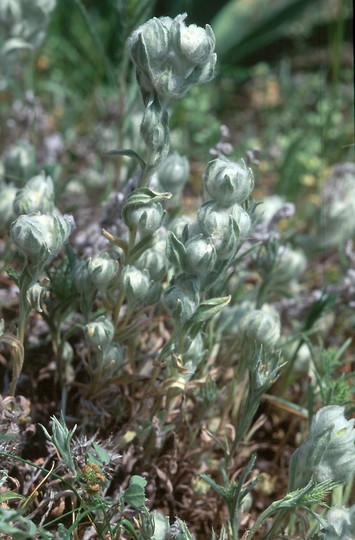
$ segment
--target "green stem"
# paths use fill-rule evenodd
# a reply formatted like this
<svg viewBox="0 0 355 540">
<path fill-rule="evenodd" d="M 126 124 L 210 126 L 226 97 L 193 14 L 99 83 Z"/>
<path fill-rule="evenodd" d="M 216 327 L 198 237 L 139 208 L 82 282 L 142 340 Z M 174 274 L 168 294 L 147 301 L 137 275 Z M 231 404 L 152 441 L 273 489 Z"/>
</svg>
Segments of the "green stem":
<svg viewBox="0 0 355 540">
<path fill-rule="evenodd" d="M 275 534 L 291 511 L 288 507 L 279 511 L 279 514 L 272 525 L 269 531 L 264 536 L 263 534 L 263 539 L 272 538 L 276 538 Z M 271 505 L 259 516 L 251 530 L 248 534 L 246 538 L 250 540 L 258 530 L 263 522 L 269 517 L 276 511 Z"/>
<path fill-rule="evenodd" d="M 12 377 L 9 390 L 9 395 L 14 396 L 18 380 L 21 374 L 24 360 L 24 347 L 25 329 L 28 315 L 31 309 L 27 299 L 27 292 L 29 288 L 36 280 L 32 276 L 29 270 L 28 264 L 26 264 L 20 277 L 19 284 L 20 293 L 19 316 L 19 320 L 17 332 L 17 340 L 13 337 L 13 343 L 11 343 L 12 351 Z"/>
<path fill-rule="evenodd" d="M 18 327 L 17 336 L 22 343 L 24 343 L 25 329 L 26 324 L 29 313 L 31 308 L 30 307 L 27 298 L 27 293 L 30 286 L 37 281 L 35 280 L 29 272 L 27 263 L 24 268 L 20 277 L 19 284 L 20 293 L 19 316 L 19 320 Z"/>
<path fill-rule="evenodd" d="M 113 322 L 115 327 L 117 326 L 119 319 L 119 317 L 125 295 L 123 289 L 120 289 L 118 295 L 115 307 L 114 306 L 113 317 Z"/>
<path fill-rule="evenodd" d="M 150 165 L 149 166 L 149 161 L 145 168 L 139 181 L 138 188 L 147 187 L 148 184 L 150 179 L 155 171 L 156 168 Z"/>
</svg>

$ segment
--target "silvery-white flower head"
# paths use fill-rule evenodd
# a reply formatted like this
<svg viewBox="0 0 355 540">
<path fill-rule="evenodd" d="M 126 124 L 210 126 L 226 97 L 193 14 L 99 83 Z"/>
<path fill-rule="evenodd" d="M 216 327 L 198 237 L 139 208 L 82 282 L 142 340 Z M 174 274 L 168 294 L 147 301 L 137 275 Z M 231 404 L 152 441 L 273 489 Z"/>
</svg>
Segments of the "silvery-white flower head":
<svg viewBox="0 0 355 540">
<path fill-rule="evenodd" d="M 163 295 L 163 303 L 165 307 L 170 314 L 178 323 L 182 323 L 190 319 L 193 314 L 196 310 L 199 304 L 199 280 L 195 277 L 184 274 L 180 274 L 166 290 Z"/>
<path fill-rule="evenodd" d="M 34 174 L 36 165 L 35 147 L 26 140 L 19 140 L 6 151 L 4 158 L 4 172 L 6 180 L 14 182 L 18 185 L 22 184 Z"/>
<path fill-rule="evenodd" d="M 95 287 L 91 277 L 91 274 L 88 269 L 88 260 L 77 260 L 74 265 L 72 272 L 72 278 L 76 289 L 81 295 L 85 295 L 95 290 Z"/>
<path fill-rule="evenodd" d="M 30 286 L 27 291 L 26 295 L 27 301 L 30 307 L 33 309 L 37 310 L 38 312 L 42 312 L 41 302 L 45 291 L 45 287 L 41 286 L 38 282 L 36 282 Z"/>
<path fill-rule="evenodd" d="M 15 217 L 13 210 L 13 202 L 16 196 L 17 190 L 12 184 L 8 185 L 6 184 L 0 183 L 0 231 L 6 231 L 9 224 Z"/>
<path fill-rule="evenodd" d="M 345 163 L 335 166 L 332 171 L 330 178 L 326 181 L 323 193 L 324 201 L 322 205 L 322 217 L 321 221 L 322 229 L 321 233 L 323 240 L 326 245 L 338 245 L 345 242 L 347 239 L 352 237 L 355 231 L 354 217 L 355 207 L 355 163 Z"/>
<path fill-rule="evenodd" d="M 350 508 L 342 507 L 333 507 L 329 509 L 326 519 L 327 523 L 324 532 L 318 533 L 319 540 L 353 540 L 355 537 L 355 505 Z"/>
<path fill-rule="evenodd" d="M 35 212 L 40 212 L 44 214 L 51 214 L 54 209 L 54 187 L 51 177 L 43 172 L 32 178 L 25 184 L 24 188 L 20 189 L 17 193 L 14 201 L 13 208 L 16 215 L 27 214 Z"/>
<path fill-rule="evenodd" d="M 157 193 L 148 188 L 139 188 L 132 193 L 127 199 L 122 210 L 122 217 L 125 224 L 129 227 L 136 227 L 141 235 L 151 233 L 160 228 L 165 212 L 160 202 L 159 201 L 171 198 L 171 193 Z"/>
<path fill-rule="evenodd" d="M 221 206 L 218 202 L 212 201 L 208 201 L 199 208 L 197 216 L 200 229 L 206 238 L 209 238 L 216 250 L 219 259 L 228 258 L 235 252 L 238 246 L 240 239 L 245 238 L 249 232 L 251 223 L 250 218 L 246 211 L 237 203 L 228 208 Z"/>
<path fill-rule="evenodd" d="M 277 212 L 283 207 L 285 203 L 285 199 L 278 195 L 272 195 L 263 199 L 261 203 L 256 206 L 254 214 L 255 220 L 257 223 L 264 222 L 270 222 Z"/>
<path fill-rule="evenodd" d="M 344 414 L 345 406 L 330 405 L 321 408 L 313 418 L 308 438 L 294 453 L 291 460 L 290 475 L 290 483 L 292 490 L 305 486 L 313 478 L 317 483 L 329 480 L 344 482 L 353 477 L 355 472 L 355 431 L 354 427 L 355 419 L 347 420 Z"/>
<path fill-rule="evenodd" d="M 176 53 L 193 65 L 197 65 L 204 64 L 213 55 L 215 47 L 215 37 L 211 27 L 208 25 L 204 28 L 198 26 L 194 24 L 187 26 L 181 18 L 181 23 L 176 25 L 174 29 L 175 31 L 173 36 L 174 44 L 173 44 L 177 51 Z"/>
<path fill-rule="evenodd" d="M 280 338 L 281 328 L 279 315 L 272 305 L 264 304 L 261 309 L 254 310 L 247 313 L 242 323 L 245 335 L 249 338 L 269 349 L 273 349 L 277 344 Z"/>
<path fill-rule="evenodd" d="M 101 316 L 94 321 L 86 325 L 85 330 L 85 334 L 88 341 L 94 348 L 98 348 L 102 349 L 109 345 L 112 341 L 114 333 L 114 327 L 111 321 L 104 316 Z"/>
<path fill-rule="evenodd" d="M 171 222 L 169 228 L 180 241 L 182 241 L 184 237 L 189 238 L 201 232 L 193 217 L 189 215 L 185 214 L 181 214 L 173 220 Z"/>
<path fill-rule="evenodd" d="M 242 204 L 250 195 L 254 186 L 254 178 L 251 168 L 246 165 L 245 161 L 241 159 L 237 162 L 230 161 L 226 158 L 218 158 L 209 162 L 203 176 L 203 178 L 206 190 L 212 199 L 227 207 L 235 203 Z"/>
<path fill-rule="evenodd" d="M 148 205 L 143 205 L 140 207 L 132 208 L 134 207 L 128 208 L 124 215 L 124 220 L 127 226 L 131 227 L 133 225 L 137 226 L 140 233 L 144 235 L 148 233 L 153 232 L 161 226 L 164 215 L 164 210 L 160 202 L 152 202 Z"/>
<path fill-rule="evenodd" d="M 16 0 L 3 0 L 0 5 L 0 23 L 8 25 L 14 22 L 19 22 L 21 19 L 21 8 L 20 3 Z"/>
<path fill-rule="evenodd" d="M 172 194 L 176 194 L 180 193 L 188 178 L 189 170 L 189 162 L 186 156 L 181 156 L 177 153 L 173 153 L 167 157 L 158 170 L 158 177 L 159 183 L 165 191 L 171 192 Z"/>
<path fill-rule="evenodd" d="M 307 259 L 303 251 L 299 249 L 294 249 L 289 246 L 280 246 L 278 249 L 276 262 L 272 278 L 273 283 L 287 283 L 291 281 L 295 281 L 300 278 L 307 266 Z"/>
<path fill-rule="evenodd" d="M 123 289 L 124 290 L 129 302 L 144 301 L 148 294 L 149 290 L 151 286 L 151 281 L 149 273 L 147 269 L 141 270 L 132 265 L 126 265 L 122 270 L 120 277 L 120 282 Z"/>
<path fill-rule="evenodd" d="M 217 261 L 217 255 L 216 250 L 211 240 L 211 239 L 204 237 L 202 233 L 189 239 L 186 244 L 186 254 L 188 269 L 191 273 L 195 273 L 198 275 L 205 275 L 213 270 Z"/>
<path fill-rule="evenodd" d="M 118 272 L 118 262 L 112 258 L 108 253 L 103 253 L 89 258 L 87 265 L 88 272 L 92 281 L 96 286 L 99 290 L 105 290 L 111 283 Z"/>
<path fill-rule="evenodd" d="M 167 260 L 165 252 L 166 248 L 166 240 L 159 240 L 149 249 L 144 251 L 144 252 L 135 262 L 135 266 L 141 270 L 147 269 L 149 273 L 152 280 L 158 281 L 162 278 L 166 271 L 167 265 Z"/>
<path fill-rule="evenodd" d="M 26 215 L 21 215 L 12 223 L 10 231 L 11 237 L 18 249 L 25 255 L 27 259 L 34 263 L 44 264 L 49 257 L 57 255 L 68 238 L 72 228 L 72 220 L 67 216 L 63 216 L 59 213 L 49 215 L 45 214 L 34 213 Z"/>
</svg>

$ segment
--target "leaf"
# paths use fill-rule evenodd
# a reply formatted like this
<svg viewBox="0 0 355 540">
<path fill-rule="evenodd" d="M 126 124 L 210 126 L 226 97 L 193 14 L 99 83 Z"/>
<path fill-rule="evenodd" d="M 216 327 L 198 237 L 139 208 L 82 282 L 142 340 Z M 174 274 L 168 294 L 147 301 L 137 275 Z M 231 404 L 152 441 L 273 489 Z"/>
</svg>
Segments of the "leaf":
<svg viewBox="0 0 355 540">
<path fill-rule="evenodd" d="M 71 536 L 71 533 L 66 529 L 62 523 L 59 523 L 58 528 L 56 532 L 56 536 L 58 539 L 59 540 L 70 540 Z"/>
<path fill-rule="evenodd" d="M 194 314 L 190 320 L 194 324 L 203 322 L 209 319 L 213 316 L 219 313 L 222 309 L 228 305 L 231 299 L 231 295 L 224 297 L 213 298 L 205 301 L 201 303 Z"/>
<path fill-rule="evenodd" d="M 123 497 L 124 502 L 130 505 L 139 510 L 144 508 L 146 499 L 145 494 L 145 488 L 147 481 L 142 477 L 137 475 L 133 475 L 130 480 L 130 483 L 128 487 L 125 491 Z"/>
<path fill-rule="evenodd" d="M 138 259 L 146 250 L 152 246 L 156 238 L 156 237 L 155 233 L 149 233 L 145 235 L 144 235 L 140 241 L 133 247 L 130 253 L 130 257 L 129 258 L 131 263 Z"/>
<path fill-rule="evenodd" d="M 144 160 L 138 153 L 133 150 L 129 149 L 117 149 L 115 150 L 111 150 L 102 152 L 102 157 L 106 157 L 127 156 L 137 160 L 143 171 L 146 167 L 146 164 Z"/>
<path fill-rule="evenodd" d="M 177 265 L 179 267 L 184 271 L 186 270 L 187 266 L 187 262 L 186 251 L 185 247 L 176 236 L 173 232 L 169 231 L 166 244 L 166 254 L 168 259 L 173 265 Z"/>
<path fill-rule="evenodd" d="M 128 245 L 125 241 L 120 238 L 113 235 L 104 229 L 102 229 L 101 233 L 111 244 L 115 245 L 123 250 L 123 251 L 126 255 L 128 250 Z"/>
<path fill-rule="evenodd" d="M 21 514 L 17 511 L 0 507 L 0 518 L 1 528 L 2 538 L 7 538 L 7 534 L 9 538 L 13 538 L 17 540 L 27 540 L 30 538 L 36 538 L 38 530 L 36 526 L 32 521 L 25 517 L 21 516 Z"/>
<path fill-rule="evenodd" d="M 172 194 L 168 192 L 158 192 L 154 191 L 149 188 L 145 187 L 141 187 L 136 189 L 127 199 L 125 203 L 123 208 L 123 212 L 129 206 L 140 207 L 145 205 L 149 205 L 153 202 L 158 202 L 164 200 L 170 199 L 172 196 Z"/>
<path fill-rule="evenodd" d="M 308 419 L 308 413 L 307 409 L 289 401 L 279 397 L 267 394 L 264 394 L 262 398 L 278 406 L 282 410 L 293 413 L 292 414 L 304 419 Z"/>
<path fill-rule="evenodd" d="M 5 270 L 9 276 L 14 282 L 17 286 L 19 286 L 20 274 L 18 271 L 10 267 L 9 267 L 5 269 Z"/>
<path fill-rule="evenodd" d="M 230 63 L 239 62 L 248 55 L 275 41 L 281 37 L 286 36 L 289 31 L 289 24 L 299 17 L 303 10 L 312 4 L 316 0 L 280 0 L 273 5 L 267 1 L 260 5 L 260 0 L 230 0 L 218 13 L 211 23 L 216 37 L 216 51 L 219 57 Z"/>
<path fill-rule="evenodd" d="M 94 463 L 101 466 L 103 465 L 107 465 L 110 461 L 110 456 L 107 451 L 98 444 L 95 441 L 93 444 L 93 448 L 96 454 L 92 453 L 88 453 L 88 459 L 89 463 Z"/>
<path fill-rule="evenodd" d="M 226 500 L 226 492 L 225 488 L 217 484 L 210 476 L 203 473 L 199 473 L 198 476 L 200 477 L 209 485 L 214 489 L 214 491 L 220 495 L 225 502 Z"/>
<path fill-rule="evenodd" d="M 10 500 L 21 499 L 19 500 L 23 500 L 26 498 L 21 495 L 15 492 L 11 491 L 4 491 L 0 493 L 0 504 L 1 504 Z"/>
<path fill-rule="evenodd" d="M 309 331 L 313 326 L 317 320 L 321 317 L 325 310 L 334 305 L 337 298 L 337 294 L 333 293 L 328 293 L 324 291 L 321 297 L 313 303 L 306 317 L 305 321 L 303 325 L 302 331 L 305 332 Z"/>
<path fill-rule="evenodd" d="M 33 49 L 33 45 L 19 38 L 12 38 L 7 41 L 2 48 L 1 51 L 2 54 L 5 55 L 15 50 L 25 50 L 25 49 L 29 50 Z"/>
</svg>

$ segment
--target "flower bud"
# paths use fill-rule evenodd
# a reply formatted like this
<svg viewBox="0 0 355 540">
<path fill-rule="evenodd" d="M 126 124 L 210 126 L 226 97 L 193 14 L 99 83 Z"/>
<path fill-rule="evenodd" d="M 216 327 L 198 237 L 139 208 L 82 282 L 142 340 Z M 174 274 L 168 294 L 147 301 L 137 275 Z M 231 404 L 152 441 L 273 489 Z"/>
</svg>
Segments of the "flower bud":
<svg viewBox="0 0 355 540">
<path fill-rule="evenodd" d="M 279 315 L 273 307 L 266 304 L 262 309 L 252 311 L 246 315 L 243 323 L 243 327 L 245 330 L 245 335 L 258 343 L 263 345 L 267 348 L 273 349 L 276 345 L 280 337 L 280 333 L 281 331 Z"/>
<path fill-rule="evenodd" d="M 179 240 L 183 242 L 186 235 L 186 239 L 190 238 L 201 232 L 198 225 L 193 218 L 194 217 L 184 214 L 182 214 L 174 219 L 170 224 L 169 228 Z"/>
<path fill-rule="evenodd" d="M 13 207 L 14 211 L 17 215 L 33 213 L 34 212 L 40 212 L 46 214 L 51 214 L 54 209 L 54 188 L 52 179 L 43 172 L 29 180 L 24 187 L 17 192 Z"/>
<path fill-rule="evenodd" d="M 27 140 L 20 140 L 6 151 L 4 158 L 4 167 L 5 179 L 8 181 L 13 181 L 18 184 L 22 184 L 34 174 L 36 165 L 35 149 Z"/>
<path fill-rule="evenodd" d="M 304 343 L 299 347 L 299 343 L 296 342 L 289 344 L 283 349 L 283 353 L 287 361 L 293 359 L 293 363 L 292 370 L 293 374 L 299 376 L 308 373 L 312 365 L 312 355 L 308 344 Z"/>
<path fill-rule="evenodd" d="M 142 235 L 153 232 L 160 227 L 165 213 L 162 205 L 158 202 L 153 201 L 148 204 L 133 207 L 133 205 L 127 208 L 124 214 L 124 221 L 129 228 L 134 224 Z"/>
<path fill-rule="evenodd" d="M 72 223 L 68 216 L 63 216 L 59 213 L 52 215 L 32 213 L 27 215 L 21 215 L 12 223 L 10 233 L 12 239 L 20 251 L 27 257 L 34 259 L 38 259 L 38 262 L 45 262 L 51 256 L 57 255 L 71 232 Z"/>
<path fill-rule="evenodd" d="M 175 279 L 173 283 L 163 294 L 163 304 L 167 310 L 177 323 L 181 324 L 190 319 L 196 310 L 199 304 L 199 283 L 197 279 L 191 276 L 181 274 Z"/>
<path fill-rule="evenodd" d="M 13 202 L 17 193 L 17 189 L 12 185 L 8 185 L 0 183 L 0 231 L 4 231 L 7 229 L 8 225 L 15 217 L 13 211 Z"/>
<path fill-rule="evenodd" d="M 330 480 L 343 483 L 354 475 L 355 467 L 355 455 L 354 451 L 355 439 L 355 431 L 354 427 L 355 419 L 347 420 L 344 415 L 345 406 L 330 405 L 321 408 L 313 418 L 308 439 L 295 451 L 291 459 L 290 482 L 292 490 L 305 486 L 313 478 L 318 483 Z"/>
<path fill-rule="evenodd" d="M 111 343 L 105 348 L 103 357 L 105 364 L 113 364 L 117 367 L 121 367 L 124 361 L 126 352 L 126 348 L 119 344 L 115 343 Z"/>
<path fill-rule="evenodd" d="M 112 281 L 117 274 L 118 270 L 118 262 L 110 257 L 109 253 L 105 253 L 89 258 L 87 265 L 88 272 L 92 281 L 98 289 L 105 290 Z"/>
<path fill-rule="evenodd" d="M 30 286 L 27 291 L 26 294 L 27 301 L 31 309 L 35 309 L 37 311 L 41 313 L 43 311 L 41 307 L 41 302 L 43 295 L 45 291 L 45 287 L 43 287 L 37 282 Z"/>
<path fill-rule="evenodd" d="M 168 28 L 164 23 L 164 19 L 158 19 L 154 17 L 142 25 L 137 28 L 127 40 L 127 46 L 132 59 L 139 71 L 146 71 L 148 66 L 153 68 L 160 64 L 166 59 L 169 43 Z"/>
<path fill-rule="evenodd" d="M 241 203 L 249 197 L 254 185 L 254 180 L 252 171 L 245 163 L 243 159 L 238 162 L 233 162 L 223 158 L 217 158 L 208 164 L 203 177 L 206 189 L 210 196 L 217 201 L 223 206 L 229 206 L 234 203 Z"/>
<path fill-rule="evenodd" d="M 120 278 L 121 285 L 126 294 L 129 302 L 135 302 L 144 301 L 148 293 L 151 286 L 151 282 L 150 278 L 149 273 L 146 269 L 140 270 L 134 266 L 128 265 L 123 268 Z"/>
<path fill-rule="evenodd" d="M 184 22 L 179 23 L 177 26 L 177 30 L 174 37 L 175 38 L 174 43 L 177 53 L 190 63 L 194 65 L 203 64 L 210 58 L 214 51 L 215 45 L 215 37 L 212 28 L 207 24 L 204 29 L 194 24 L 186 26 Z"/>
<path fill-rule="evenodd" d="M 292 280 L 297 280 L 305 270 L 307 265 L 307 260 L 303 251 L 299 250 L 295 250 L 288 246 L 280 246 L 278 250 L 278 256 L 273 273 L 273 282 L 282 283 L 287 283 Z"/>
<path fill-rule="evenodd" d="M 0 23 L 7 26 L 16 23 L 20 23 L 22 14 L 21 11 L 20 3 L 15 0 L 3 0 L 0 4 Z"/>
<path fill-rule="evenodd" d="M 151 248 L 147 250 L 135 261 L 135 265 L 138 269 L 142 270 L 147 269 L 152 280 L 157 281 L 161 280 L 166 271 L 167 264 L 167 260 L 165 252 L 166 246 L 166 240 L 162 240 L 154 244 Z"/>
<path fill-rule="evenodd" d="M 65 341 L 61 343 L 61 344 L 59 352 L 61 361 L 66 365 L 70 365 L 74 357 L 74 350 L 72 346 L 68 341 Z"/>
<path fill-rule="evenodd" d="M 351 508 L 341 507 L 331 507 L 326 515 L 327 523 L 324 533 L 319 533 L 318 536 L 319 540 L 352 540 L 355 536 L 355 504 Z"/>
<path fill-rule="evenodd" d="M 159 201 L 171 198 L 171 193 L 161 193 L 155 192 L 148 188 L 143 187 L 135 190 L 127 199 L 122 210 L 122 216 L 123 220 L 128 227 L 136 226 L 141 234 L 151 233 L 160 227 L 163 218 L 165 214 L 162 206 Z"/>
<path fill-rule="evenodd" d="M 86 295 L 90 293 L 95 289 L 94 284 L 92 280 L 92 275 L 88 269 L 88 260 L 77 260 L 75 263 L 72 274 L 72 278 L 76 289 L 80 295 Z"/>
<path fill-rule="evenodd" d="M 217 252 L 218 258 L 231 257 L 236 250 L 241 236 L 245 238 L 249 231 L 250 227 L 250 217 L 237 203 L 230 208 L 226 208 L 213 201 L 209 201 L 201 206 L 198 212 L 197 217 L 200 228 L 204 235 L 210 239 Z"/>
<path fill-rule="evenodd" d="M 170 143 L 168 121 L 168 114 L 166 110 L 162 108 L 158 100 L 156 99 L 148 104 L 145 110 L 140 130 L 149 154 L 149 162 L 151 166 L 157 167 L 167 158 Z"/>
<path fill-rule="evenodd" d="M 97 349 L 105 348 L 107 346 L 111 343 L 114 335 L 114 326 L 105 316 L 101 316 L 94 321 L 90 323 L 85 326 L 85 335 L 90 345 Z"/>
<path fill-rule="evenodd" d="M 205 275 L 213 270 L 217 260 L 216 250 L 210 239 L 206 238 L 201 234 L 191 238 L 186 244 L 186 254 L 189 271 L 193 273 Z"/>
<path fill-rule="evenodd" d="M 262 202 L 256 206 L 255 211 L 255 219 L 257 223 L 266 222 L 270 222 L 277 213 L 284 206 L 285 202 L 284 198 L 283 198 L 278 195 L 271 195 L 271 196 L 264 198 Z"/>
<path fill-rule="evenodd" d="M 329 177 L 325 183 L 323 192 L 322 217 L 318 220 L 323 229 L 319 233 L 322 238 L 321 242 L 326 244 L 327 246 L 344 244 L 346 240 L 352 237 L 355 232 L 354 216 L 355 208 L 355 163 L 349 162 L 334 166 Z"/>
<path fill-rule="evenodd" d="M 159 168 L 158 173 L 158 180 L 163 189 L 172 193 L 173 194 L 180 193 L 188 178 L 189 170 L 189 162 L 187 158 L 176 153 L 173 154 L 169 155 Z"/>
<path fill-rule="evenodd" d="M 249 214 L 237 203 L 236 203 L 228 209 L 230 212 L 231 217 L 235 220 L 238 226 L 239 231 L 241 239 L 245 239 L 248 235 L 250 231 L 251 225 L 251 220 Z"/>
<path fill-rule="evenodd" d="M 188 88 L 193 85 L 202 84 L 208 82 L 214 78 L 215 73 L 215 69 L 217 58 L 217 54 L 212 54 L 208 60 L 203 64 L 197 65 L 186 79 L 185 82 Z"/>
</svg>

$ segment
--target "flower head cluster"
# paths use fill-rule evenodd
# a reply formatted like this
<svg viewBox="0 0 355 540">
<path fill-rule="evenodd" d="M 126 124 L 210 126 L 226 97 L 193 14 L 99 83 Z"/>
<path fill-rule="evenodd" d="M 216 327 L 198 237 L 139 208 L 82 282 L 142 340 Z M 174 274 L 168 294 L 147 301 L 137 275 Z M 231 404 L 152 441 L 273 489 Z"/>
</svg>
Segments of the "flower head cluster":
<svg viewBox="0 0 355 540">
<path fill-rule="evenodd" d="M 306 485 L 312 477 L 317 483 L 329 480 L 340 482 L 345 482 L 355 474 L 355 431 L 354 427 L 355 419 L 347 420 L 344 415 L 344 407 L 330 405 L 322 408 L 317 412 L 312 422 L 308 439 L 296 450 L 292 457 L 291 464 L 291 488 L 295 489 Z"/>
<path fill-rule="evenodd" d="M 250 230 L 251 224 L 250 216 L 241 205 L 249 196 L 254 184 L 252 170 L 245 165 L 243 159 L 236 163 L 224 158 L 217 158 L 209 163 L 203 177 L 207 193 L 214 199 L 203 204 L 197 212 L 197 223 L 184 230 L 188 232 L 185 242 L 187 270 L 198 275 L 209 273 L 214 270 L 218 261 L 232 259 L 236 253 L 241 241 L 246 238 Z"/>
<path fill-rule="evenodd" d="M 184 21 L 187 14 L 182 14 L 173 19 L 169 17 L 153 18 L 133 32 L 127 43 L 131 57 L 136 67 L 138 80 L 143 96 L 158 95 L 160 102 L 165 105 L 175 99 L 183 96 L 191 86 L 209 81 L 213 78 L 216 61 L 214 33 L 208 24 L 204 29 L 193 24 L 187 26 Z"/>
</svg>

